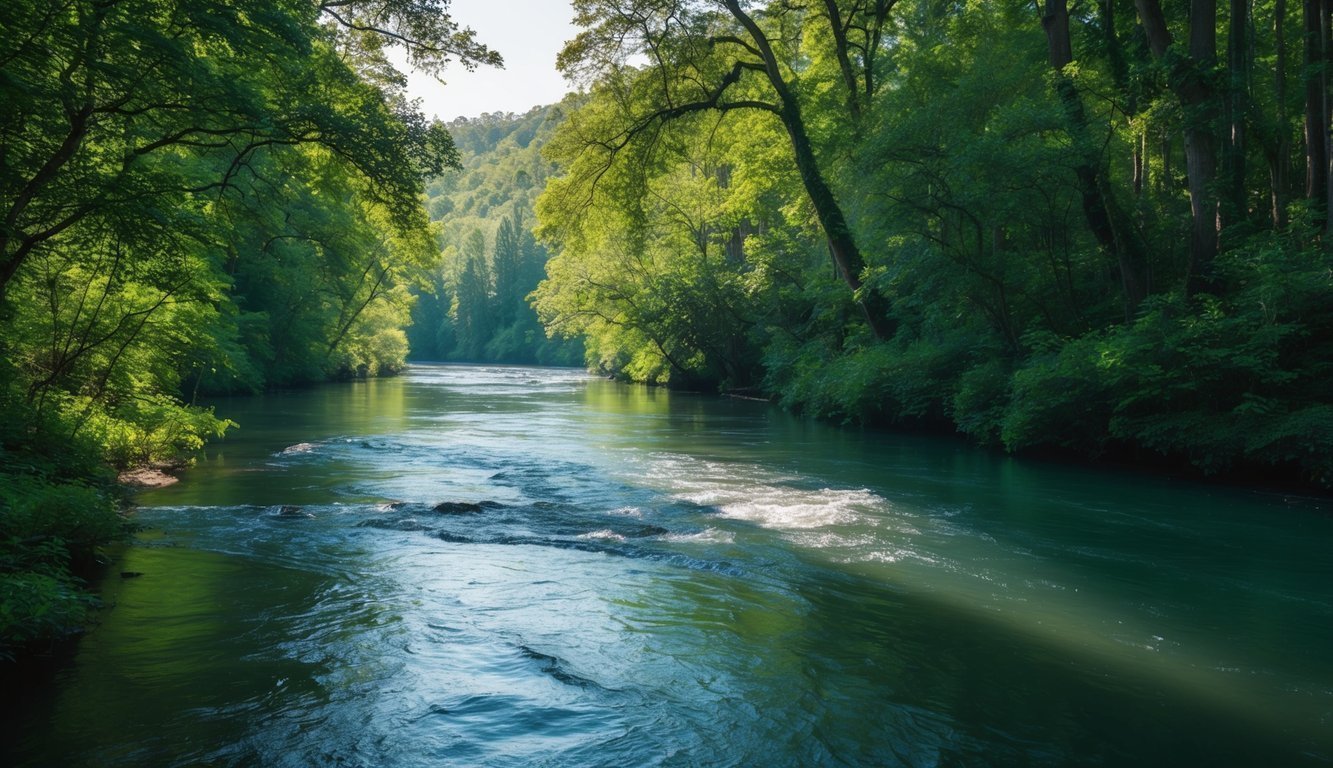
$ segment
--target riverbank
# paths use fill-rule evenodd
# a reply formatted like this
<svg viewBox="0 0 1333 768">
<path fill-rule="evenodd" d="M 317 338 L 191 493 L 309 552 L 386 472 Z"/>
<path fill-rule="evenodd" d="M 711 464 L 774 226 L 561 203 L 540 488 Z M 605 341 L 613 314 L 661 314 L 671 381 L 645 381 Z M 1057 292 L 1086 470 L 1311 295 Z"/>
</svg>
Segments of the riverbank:
<svg viewBox="0 0 1333 768">
<path fill-rule="evenodd" d="M 127 537 L 132 530 L 123 490 L 107 481 L 105 473 L 94 472 L 82 477 L 60 478 L 0 472 L 0 583 L 0 665 L 15 664 L 28 657 L 44 655 L 83 631 L 98 602 L 91 589 L 107 560 L 103 548 Z"/>
<path fill-rule="evenodd" d="M 206 448 L 184 482 L 137 493 L 137 540 L 114 570 L 144 575 L 104 582 L 113 607 L 78 645 L 78 657 L 8 727 L 20 749 L 0 753 L 1 765 L 309 765 L 343 761 L 420 768 L 442 764 L 578 766 L 764 764 L 784 768 L 904 762 L 1002 766 L 1240 764 L 1319 765 L 1333 755 L 1324 724 L 1333 669 L 1324 648 L 1333 620 L 1326 546 L 1333 520 L 1309 500 L 1004 456 L 949 438 L 834 427 L 750 401 L 629 386 L 577 372 L 494 366 L 417 366 L 402 377 L 230 400 L 217 406 L 245 427 Z"/>
<path fill-rule="evenodd" d="M 828 392 L 812 390 L 809 384 L 793 393 L 767 388 L 716 391 L 716 396 L 737 400 L 769 403 L 797 416 L 808 417 L 843 429 L 869 430 L 887 435 L 925 435 L 957 439 L 960 443 L 1004 456 L 1062 466 L 1083 467 L 1181 479 L 1236 489 L 1250 489 L 1327 498 L 1333 497 L 1333 475 L 1321 474 L 1316 465 L 1320 459 L 1305 443 L 1293 442 L 1286 460 L 1260 459 L 1247 460 L 1231 451 L 1226 459 L 1215 456 L 1204 457 L 1183 449 L 1164 452 L 1104 433 L 1074 438 L 1071 433 L 1052 433 L 1051 439 L 1011 448 L 992 434 L 989 439 L 964 427 L 946 406 L 947 389 L 936 392 L 911 409 L 893 409 L 902 404 L 889 397 L 877 403 L 862 402 L 856 409 L 833 403 Z M 636 381 L 622 371 L 591 370 L 594 375 L 607 376 L 622 383 L 677 392 L 714 395 L 708 386 L 663 384 Z M 817 386 L 827 389 L 838 379 L 835 374 L 825 374 Z M 1219 429 L 1241 431 L 1220 417 Z M 1309 434 L 1309 446 L 1317 445 L 1322 435 Z M 1087 405 L 1091 411 L 1100 408 L 1094 400 Z M 931 387 L 919 386 L 923 393 Z M 889 376 L 888 368 L 879 375 Z"/>
<path fill-rule="evenodd" d="M 171 486 L 208 439 L 219 439 L 234 423 L 214 415 L 211 409 L 183 405 L 173 399 L 149 420 L 113 420 L 71 408 L 35 409 L 18 387 L 15 369 L 0 363 L 0 666 L 11 667 L 38 664 L 83 633 L 100 602 L 95 595 L 107 557 L 105 549 L 125 540 L 135 528 L 130 519 L 132 493 Z M 304 389 L 398 375 L 401 366 L 332 375 L 328 381 L 305 384 Z"/>
<path fill-rule="evenodd" d="M 178 482 L 179 478 L 168 472 L 178 467 L 149 466 L 123 471 L 117 477 L 117 482 L 123 486 L 136 489 L 165 487 Z"/>
</svg>

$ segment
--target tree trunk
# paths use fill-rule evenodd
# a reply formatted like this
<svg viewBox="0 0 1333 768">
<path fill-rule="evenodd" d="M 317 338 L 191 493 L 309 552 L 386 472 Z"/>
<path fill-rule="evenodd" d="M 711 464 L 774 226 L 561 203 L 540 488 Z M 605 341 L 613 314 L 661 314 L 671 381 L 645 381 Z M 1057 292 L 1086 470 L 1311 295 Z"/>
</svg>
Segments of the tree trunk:
<svg viewBox="0 0 1333 768">
<path fill-rule="evenodd" d="M 872 287 L 864 285 L 860 277 L 865 263 L 841 208 L 818 165 L 797 97 L 783 77 L 768 38 L 753 19 L 740 6 L 739 0 L 724 0 L 724 5 L 736 20 L 744 27 L 762 56 L 766 76 L 778 97 L 778 115 L 790 138 L 796 166 L 821 226 L 828 240 L 830 251 L 843 279 L 855 294 L 869 327 L 878 339 L 888 339 L 894 334 L 896 324 L 888 317 L 889 301 Z"/>
<path fill-rule="evenodd" d="M 793 146 L 795 162 L 806 191 L 826 236 L 831 254 L 844 281 L 859 297 L 858 302 L 873 333 L 880 339 L 890 338 L 895 330 L 894 325 L 887 315 L 888 301 L 872 288 L 865 287 L 860 277 L 865 265 L 863 257 L 853 237 L 841 208 L 818 167 L 799 107 L 794 101 L 789 104 L 784 100 L 782 119 Z"/>
<path fill-rule="evenodd" d="M 1226 108 L 1227 126 L 1224 161 L 1224 169 L 1226 184 L 1226 212 L 1228 221 L 1240 221 L 1248 216 L 1245 181 L 1246 171 L 1246 117 L 1248 112 L 1250 67 L 1249 30 L 1249 0 L 1231 0 L 1228 41 L 1228 70 L 1229 78 Z"/>
<path fill-rule="evenodd" d="M 1050 64 L 1055 74 L 1055 87 L 1065 113 L 1077 157 L 1075 172 L 1087 224 L 1100 245 L 1117 260 L 1125 301 L 1126 317 L 1130 316 L 1146 295 L 1141 277 L 1146 257 L 1146 247 L 1138 233 L 1118 206 L 1107 188 L 1100 160 L 1090 149 L 1088 122 L 1084 106 L 1071 78 L 1064 73 L 1064 68 L 1073 61 L 1067 0 L 1046 0 L 1042 22 L 1046 32 Z"/>
<path fill-rule="evenodd" d="M 1275 87 L 1277 116 L 1275 141 L 1268 157 L 1273 225 L 1275 229 L 1284 229 L 1287 224 L 1288 171 L 1290 162 L 1290 147 L 1286 98 L 1286 59 L 1287 55 L 1285 33 L 1286 0 L 1275 0 L 1274 34 L 1275 44 Z"/>
<path fill-rule="evenodd" d="M 1324 195 L 1326 228 L 1333 224 L 1333 124 L 1333 94 L 1329 93 L 1333 80 L 1330 76 L 1330 69 L 1333 65 L 1333 8 L 1329 0 L 1324 0 L 1320 5 L 1320 42 L 1322 53 L 1322 65 L 1319 70 L 1322 99 L 1321 108 L 1321 130 L 1324 140 L 1324 172 L 1325 190 Z"/>
<path fill-rule="evenodd" d="M 1172 163 L 1173 141 L 1172 133 L 1163 127 L 1160 131 L 1160 140 L 1159 145 L 1162 168 L 1159 177 L 1158 190 L 1163 193 L 1169 193 L 1174 185 L 1174 168 Z"/>
<path fill-rule="evenodd" d="M 1136 139 L 1132 157 L 1132 189 L 1136 198 L 1142 195 L 1147 169 L 1146 165 L 1147 153 L 1147 137 L 1145 133 Z"/>
<path fill-rule="evenodd" d="M 836 55 L 847 92 L 847 106 L 854 123 L 859 129 L 862 113 L 860 95 L 861 89 L 851 61 L 846 29 L 836 0 L 825 0 L 825 7 L 834 41 Z"/>
<path fill-rule="evenodd" d="M 1326 130 L 1325 90 L 1323 86 L 1324 50 L 1321 17 L 1322 0 L 1304 0 L 1303 5 L 1305 73 L 1304 77 L 1305 103 L 1304 133 L 1306 166 L 1306 182 L 1305 195 L 1320 222 L 1321 229 L 1326 228 L 1325 213 L 1327 202 L 1328 166 Z"/>
<path fill-rule="evenodd" d="M 1169 82 L 1187 116 L 1185 132 L 1185 154 L 1192 223 L 1186 291 L 1190 294 L 1213 289 L 1213 267 L 1218 247 L 1218 207 L 1213 187 L 1217 171 L 1217 148 L 1214 135 L 1218 104 L 1216 94 L 1209 77 L 1216 63 L 1216 6 L 1214 0 L 1191 0 L 1188 52 L 1186 56 L 1166 56 L 1172 40 L 1158 0 L 1134 0 L 1154 58 L 1170 60 Z"/>
</svg>

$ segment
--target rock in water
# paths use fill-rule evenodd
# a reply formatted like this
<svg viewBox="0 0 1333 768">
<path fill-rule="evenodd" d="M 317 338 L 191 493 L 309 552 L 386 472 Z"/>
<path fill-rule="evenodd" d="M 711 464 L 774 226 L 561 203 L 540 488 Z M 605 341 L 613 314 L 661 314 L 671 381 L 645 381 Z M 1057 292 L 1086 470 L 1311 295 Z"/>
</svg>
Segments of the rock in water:
<svg viewBox="0 0 1333 768">
<path fill-rule="evenodd" d="M 432 510 L 438 513 L 455 515 L 480 513 L 483 509 L 480 504 L 467 502 L 444 502 L 435 506 Z"/>
<path fill-rule="evenodd" d="M 505 505 L 492 501 L 487 500 L 479 502 L 442 502 L 434 507 L 433 511 L 442 514 L 460 515 L 465 514 L 476 514 L 486 510 L 503 508 Z"/>
<path fill-rule="evenodd" d="M 302 442 L 288 447 L 279 452 L 282 455 L 303 454 L 312 452 L 316 448 L 315 444 Z"/>
<path fill-rule="evenodd" d="M 283 519 L 314 519 L 315 515 L 305 512 L 302 507 L 291 505 L 284 505 L 279 508 L 276 516 Z"/>
</svg>

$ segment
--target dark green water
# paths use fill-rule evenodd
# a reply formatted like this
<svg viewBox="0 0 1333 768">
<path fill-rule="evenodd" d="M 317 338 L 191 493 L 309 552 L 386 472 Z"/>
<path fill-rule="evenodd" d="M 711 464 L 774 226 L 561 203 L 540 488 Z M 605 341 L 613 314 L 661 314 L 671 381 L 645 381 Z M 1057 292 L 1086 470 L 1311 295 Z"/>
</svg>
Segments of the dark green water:
<svg viewBox="0 0 1333 768">
<path fill-rule="evenodd" d="M 1005 459 L 949 441 L 845 431 L 792 418 L 760 404 L 632 388 L 562 370 L 418 366 L 405 377 L 218 404 L 241 427 L 174 487 L 142 494 L 144 533 L 118 568 L 145 575 L 107 585 L 111 608 L 52 691 L 33 692 L 9 731 L 0 764 L 41 766 L 804 766 L 1325 765 L 1333 763 L 1333 525 L 1329 502 Z M 491 502 L 475 512 L 433 512 L 440 502 Z M 301 505 L 313 518 L 281 518 L 275 505 Z"/>
</svg>

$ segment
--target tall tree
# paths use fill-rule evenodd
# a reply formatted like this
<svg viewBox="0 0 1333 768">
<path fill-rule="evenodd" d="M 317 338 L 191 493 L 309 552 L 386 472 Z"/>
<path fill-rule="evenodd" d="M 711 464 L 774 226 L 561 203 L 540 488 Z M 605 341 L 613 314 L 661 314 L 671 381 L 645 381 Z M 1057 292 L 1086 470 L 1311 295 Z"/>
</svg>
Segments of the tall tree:
<svg viewBox="0 0 1333 768">
<path fill-rule="evenodd" d="M 486 256 L 485 236 L 479 231 L 474 230 L 469 237 L 462 254 L 463 264 L 451 312 L 457 336 L 458 352 L 464 360 L 479 360 L 496 326 L 493 309 L 492 272 Z"/>
<path fill-rule="evenodd" d="M 1287 210 L 1291 145 L 1287 101 L 1287 57 L 1286 30 L 1287 0 L 1274 0 L 1273 21 L 1274 56 L 1273 87 L 1275 98 L 1275 112 L 1270 123 L 1272 138 L 1265 143 L 1265 159 L 1269 168 L 1271 215 L 1273 227 L 1280 229 L 1285 228 L 1288 220 Z"/>
<path fill-rule="evenodd" d="M 1249 92 L 1252 65 L 1251 0 L 1231 0 L 1228 21 L 1226 103 L 1226 133 L 1223 145 L 1223 174 L 1225 178 L 1224 198 L 1229 220 L 1242 220 L 1247 216 L 1246 171 L 1247 132 L 1250 99 Z"/>
<path fill-rule="evenodd" d="M 699 112 L 757 110 L 777 118 L 784 130 L 807 196 L 827 238 L 829 252 L 841 278 L 854 293 L 873 334 L 880 339 L 891 337 L 894 329 L 887 299 L 875 285 L 862 284 L 866 262 L 846 215 L 821 168 L 803 109 L 793 58 L 796 52 L 782 46 L 805 25 L 836 24 L 831 36 L 839 41 L 840 61 L 850 67 L 845 23 L 834 23 L 835 14 L 815 15 L 800 7 L 778 2 L 751 13 L 737 0 L 619 0 L 609 3 L 579 0 L 577 23 L 587 28 L 561 52 L 559 63 L 568 76 L 626 77 L 621 62 L 628 56 L 645 55 L 650 63 L 636 85 L 627 85 L 634 98 L 623 100 L 624 122 L 614 135 L 593 137 L 588 150 L 602 152 L 608 164 L 633 141 L 651 141 L 660 131 L 660 124 Z M 850 120 L 863 100 L 860 81 L 874 89 L 874 75 L 846 78 Z M 891 5 L 856 3 L 855 15 L 870 17 L 874 29 L 880 29 Z M 876 50 L 859 59 L 862 67 L 873 66 Z M 878 46 L 878 31 L 869 38 Z"/>
<path fill-rule="evenodd" d="M 1166 65 L 1170 86 L 1185 113 L 1185 156 L 1191 208 L 1191 232 L 1187 286 L 1191 292 L 1211 289 L 1214 281 L 1213 266 L 1218 250 L 1218 239 L 1221 222 L 1217 196 L 1214 187 L 1217 171 L 1217 144 L 1216 135 L 1220 104 L 1217 90 L 1213 83 L 1216 64 L 1216 0 L 1190 0 L 1187 49 L 1183 52 L 1173 49 L 1173 39 L 1159 0 L 1134 0 L 1153 56 Z"/>
<path fill-rule="evenodd" d="M 513 323 L 517 318 L 522 308 L 523 296 L 526 292 L 520 283 L 520 273 L 524 256 L 520 236 L 521 220 L 517 222 L 512 217 L 504 217 L 496 234 L 492 261 L 495 286 L 495 314 L 498 325 L 503 326 Z"/>
<path fill-rule="evenodd" d="M 1330 115 L 1327 91 L 1328 23 L 1328 3 L 1323 0 L 1305 0 L 1303 4 L 1304 52 L 1304 133 L 1306 168 L 1306 196 L 1324 228 L 1328 227 L 1327 209 L 1329 202 L 1329 135 Z"/>
<path fill-rule="evenodd" d="M 340 155 L 378 182 L 368 191 L 395 210 L 400 223 L 420 213 L 416 199 L 423 175 L 440 173 L 453 151 L 445 131 L 383 101 L 381 92 L 344 72 L 311 15 L 315 10 L 306 0 L 177 0 L 168 4 L 148 0 L 6 3 L 0 18 L 8 41 L 2 94 L 12 107 L 0 121 L 0 143 L 6 146 L 0 192 L 0 302 L 29 255 L 85 219 L 132 206 L 173 205 L 178 196 L 225 192 L 259 152 L 275 147 L 313 144 Z M 349 0 L 325 5 L 321 10 L 345 22 L 363 43 L 381 34 L 397 42 L 412 40 L 409 50 L 425 65 L 442 66 L 449 53 L 466 62 L 498 60 L 438 12 L 448 6 L 443 0 Z M 210 177 L 183 178 L 152 161 L 181 152 L 210 153 L 222 159 Z M 50 54 L 58 52 L 61 66 L 50 67 Z"/>
<path fill-rule="evenodd" d="M 1135 308 L 1146 296 L 1146 273 L 1147 249 L 1141 235 L 1118 204 L 1105 178 L 1104 160 L 1095 149 L 1090 135 L 1086 111 L 1073 79 L 1065 69 L 1074 61 L 1070 30 L 1070 21 L 1066 0 L 1046 0 L 1042 22 L 1047 36 L 1050 65 L 1054 72 L 1055 87 L 1067 120 L 1069 132 L 1077 154 L 1075 168 L 1085 218 L 1091 231 L 1101 245 L 1116 260 L 1125 299 L 1126 315 L 1131 315 Z"/>
</svg>

